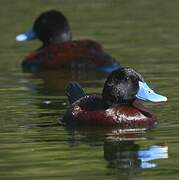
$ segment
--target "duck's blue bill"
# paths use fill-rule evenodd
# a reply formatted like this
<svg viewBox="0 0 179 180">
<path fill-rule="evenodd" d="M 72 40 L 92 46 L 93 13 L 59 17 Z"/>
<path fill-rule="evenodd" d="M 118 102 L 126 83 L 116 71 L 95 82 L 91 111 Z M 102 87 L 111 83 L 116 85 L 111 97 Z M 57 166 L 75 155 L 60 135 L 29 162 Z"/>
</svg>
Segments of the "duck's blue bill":
<svg viewBox="0 0 179 180">
<path fill-rule="evenodd" d="M 17 35 L 16 37 L 16 41 L 22 41 L 31 40 L 36 38 L 36 34 L 33 30 L 32 28 L 31 30 L 22 34 Z"/>
<path fill-rule="evenodd" d="M 107 73 L 111 73 L 111 72 L 120 68 L 122 67 L 118 64 L 116 63 L 111 64 L 102 66 L 99 68 L 97 69 L 100 71 Z"/>
<path fill-rule="evenodd" d="M 136 96 L 137 98 L 145 101 L 158 102 L 162 102 L 167 101 L 167 97 L 160 95 L 156 93 L 151 89 L 150 89 L 148 85 L 144 82 L 139 81 L 139 88 L 138 92 Z"/>
</svg>

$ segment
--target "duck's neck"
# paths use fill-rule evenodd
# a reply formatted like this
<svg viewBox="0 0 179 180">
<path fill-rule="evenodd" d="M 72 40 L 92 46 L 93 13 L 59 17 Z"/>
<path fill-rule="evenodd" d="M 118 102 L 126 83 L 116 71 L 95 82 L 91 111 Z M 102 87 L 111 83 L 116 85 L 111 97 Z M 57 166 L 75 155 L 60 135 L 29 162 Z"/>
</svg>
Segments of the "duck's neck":
<svg viewBox="0 0 179 180">
<path fill-rule="evenodd" d="M 123 105 L 132 106 L 134 101 L 135 101 L 135 99 L 133 100 L 121 100 L 117 102 L 110 102 L 103 100 L 104 104 L 104 107 L 110 108 L 108 107 L 119 105 Z"/>
<path fill-rule="evenodd" d="M 67 42 L 72 40 L 72 34 L 69 30 L 68 32 L 61 33 L 60 35 L 55 36 L 50 39 L 50 43 L 59 44 L 64 43 L 62 42 Z"/>
<path fill-rule="evenodd" d="M 65 32 L 58 34 L 60 35 L 56 34 L 48 39 L 47 41 L 43 41 L 43 44 L 41 48 L 39 49 L 49 46 L 51 44 L 61 44 L 65 42 L 71 41 L 72 39 L 72 35 L 71 31 L 67 31 L 69 32 Z"/>
</svg>

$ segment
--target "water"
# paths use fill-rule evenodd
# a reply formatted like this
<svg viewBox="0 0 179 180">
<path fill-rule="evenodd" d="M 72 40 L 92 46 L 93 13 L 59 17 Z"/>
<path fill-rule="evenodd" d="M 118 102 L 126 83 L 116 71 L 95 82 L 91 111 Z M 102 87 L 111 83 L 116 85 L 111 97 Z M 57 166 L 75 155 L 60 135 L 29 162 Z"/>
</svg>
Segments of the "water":
<svg viewBox="0 0 179 180">
<path fill-rule="evenodd" d="M 156 0 L 143 0 L 133 1 L 113 0 L 107 1 L 97 0 L 93 1 L 71 0 L 34 0 L 28 1 L 20 0 L 13 2 L 9 0 L 1 0 L 0 13 L 1 31 L 0 56 L 0 97 L 1 101 L 0 112 L 0 179 L 7 179 L 83 179 L 87 180 L 92 178 L 103 179 L 179 179 L 179 139 L 179 123 L 178 115 L 179 97 L 178 93 L 179 83 L 178 71 L 179 67 L 179 29 L 179 6 L 178 1 Z M 37 41 L 19 43 L 15 42 L 15 35 L 30 28 L 33 20 L 40 12 L 53 8 L 63 11 L 69 19 L 75 39 L 89 38 L 99 41 L 109 53 L 120 60 L 121 64 L 132 67 L 141 73 L 153 88 L 162 94 L 168 96 L 169 102 L 160 104 L 144 103 L 148 108 L 155 112 L 160 122 L 159 126 L 153 130 L 137 134 L 122 134 L 116 129 L 79 129 L 73 130 L 67 129 L 59 123 L 68 105 L 64 92 L 64 87 L 67 82 L 74 80 L 80 81 L 87 92 L 100 92 L 106 75 L 95 73 L 70 73 L 65 71 L 41 73 L 36 75 L 22 73 L 20 65 L 23 57 L 41 44 Z"/>
</svg>

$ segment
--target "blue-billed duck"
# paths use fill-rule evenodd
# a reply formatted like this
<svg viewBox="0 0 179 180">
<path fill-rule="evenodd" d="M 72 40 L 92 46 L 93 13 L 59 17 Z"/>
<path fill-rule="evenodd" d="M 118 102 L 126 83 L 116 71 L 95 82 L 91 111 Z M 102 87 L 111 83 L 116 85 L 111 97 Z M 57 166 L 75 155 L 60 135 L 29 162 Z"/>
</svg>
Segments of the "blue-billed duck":
<svg viewBox="0 0 179 180">
<path fill-rule="evenodd" d="M 106 81 L 101 95 L 93 94 L 87 96 L 79 84 L 74 82 L 69 84 L 66 89 L 66 94 L 70 103 L 70 107 L 65 114 L 63 121 L 68 125 L 80 125 L 109 126 L 113 126 L 118 127 L 124 129 L 148 129 L 154 126 L 158 123 L 157 119 L 154 114 L 147 109 L 140 103 L 138 99 L 154 102 L 158 102 L 167 101 L 167 98 L 156 93 L 151 89 L 149 87 L 141 75 L 134 70 L 130 68 L 119 68 L 111 73 L 108 77 Z"/>
<path fill-rule="evenodd" d="M 54 10 L 50 10 L 41 14 L 35 21 L 31 29 L 27 32 L 16 36 L 16 41 L 23 41 L 30 40 L 38 38 L 42 43 L 42 47 L 38 48 L 38 49 L 31 53 L 23 60 L 22 65 L 24 71 L 35 71 L 47 69 L 53 69 L 66 68 L 79 69 L 83 67 L 87 67 L 89 69 L 97 69 L 97 70 L 110 73 L 112 71 L 120 67 L 120 64 L 116 62 L 116 61 L 112 56 L 105 52 L 101 45 L 97 42 L 92 40 L 72 40 L 72 36 L 71 29 L 69 23 L 67 19 L 61 12 Z"/>
</svg>

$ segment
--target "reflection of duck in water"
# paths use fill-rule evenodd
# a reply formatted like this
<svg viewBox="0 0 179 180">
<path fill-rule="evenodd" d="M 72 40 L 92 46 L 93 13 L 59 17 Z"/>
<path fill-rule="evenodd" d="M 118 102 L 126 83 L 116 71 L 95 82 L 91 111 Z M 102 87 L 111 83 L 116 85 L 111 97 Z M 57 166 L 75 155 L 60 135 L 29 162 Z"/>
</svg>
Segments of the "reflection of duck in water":
<svg viewBox="0 0 179 180">
<path fill-rule="evenodd" d="M 118 170 L 118 174 L 122 175 L 127 176 L 135 175 L 137 169 L 153 168 L 157 166 L 157 163 L 156 163 L 150 162 L 154 160 L 164 159 L 168 158 L 168 146 L 154 145 L 148 147 L 142 148 L 137 144 L 132 141 L 117 141 L 119 142 L 113 141 L 105 141 L 104 146 L 104 159 L 108 161 L 109 163 L 109 168 L 114 168 Z"/>
<path fill-rule="evenodd" d="M 78 83 L 71 83 L 67 88 L 66 94 L 71 104 L 70 109 L 66 113 L 64 117 L 64 122 L 67 124 L 87 125 L 100 126 L 107 126 L 118 127 L 124 129 L 147 129 L 152 127 L 158 123 L 155 116 L 141 104 L 136 100 L 137 98 L 154 102 L 166 101 L 168 99 L 165 97 L 157 94 L 147 86 L 142 76 L 130 68 L 121 68 L 112 72 L 107 79 L 104 86 L 102 96 L 98 95 L 86 95 Z"/>
<path fill-rule="evenodd" d="M 44 69 L 53 69 L 66 68 L 81 69 L 85 66 L 89 69 L 96 69 L 100 71 L 106 72 L 110 72 L 120 67 L 120 65 L 108 54 L 104 51 L 100 44 L 94 41 L 90 40 L 72 40 L 72 36 L 70 26 L 66 17 L 62 13 L 55 10 L 51 10 L 41 14 L 35 21 L 31 30 L 23 34 L 18 35 L 16 38 L 17 41 L 21 41 L 30 40 L 36 38 L 42 41 L 43 45 L 42 47 L 38 49 L 34 52 L 29 55 L 24 59 L 22 64 L 23 70 L 28 71 L 36 71 Z"/>
<path fill-rule="evenodd" d="M 77 81 L 81 83 L 82 85 L 87 86 L 91 88 L 95 88 L 102 85 L 103 83 L 104 78 L 106 78 L 106 74 L 105 73 L 90 71 L 85 71 L 85 72 L 80 70 L 78 71 L 73 71 L 63 70 L 57 71 L 46 71 L 30 74 L 29 73 L 23 81 L 24 85 L 33 91 L 37 91 L 40 95 L 47 95 L 64 96 L 64 93 L 66 85 L 72 81 Z"/>
<path fill-rule="evenodd" d="M 143 141 L 147 141 L 143 133 L 131 132 L 123 132 L 117 128 L 94 128 L 93 131 L 88 127 L 74 127 L 68 130 L 70 135 L 69 142 L 71 146 L 77 146 L 81 144 L 87 144 L 92 147 L 95 146 L 103 146 L 104 154 L 104 158 L 108 163 L 107 169 L 108 167 L 113 172 L 121 178 L 118 179 L 133 179 L 140 175 L 142 169 L 153 168 L 159 166 L 158 160 L 164 159 L 168 158 L 168 147 L 162 144 L 158 145 L 145 145 L 145 146 L 137 144 Z"/>
</svg>

